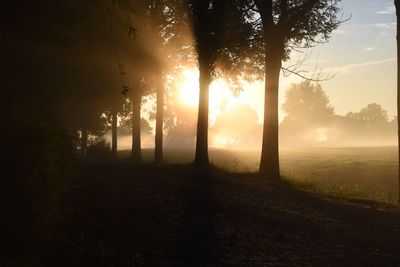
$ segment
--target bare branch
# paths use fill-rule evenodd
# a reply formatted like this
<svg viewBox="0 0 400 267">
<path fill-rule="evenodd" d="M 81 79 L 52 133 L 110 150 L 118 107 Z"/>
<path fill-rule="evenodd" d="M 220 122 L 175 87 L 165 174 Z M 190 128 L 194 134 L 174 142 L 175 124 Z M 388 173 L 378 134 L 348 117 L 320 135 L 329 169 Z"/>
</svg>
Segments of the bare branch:
<svg viewBox="0 0 400 267">
<path fill-rule="evenodd" d="M 319 59 L 319 55 L 317 58 L 316 63 L 312 72 L 305 70 L 300 67 L 304 67 L 304 63 L 308 61 L 311 56 L 311 54 L 305 53 L 304 56 L 300 57 L 300 54 L 298 59 L 294 64 L 284 67 L 282 65 L 281 69 L 283 73 L 284 76 L 287 77 L 291 74 L 293 74 L 305 80 L 313 81 L 314 82 L 318 82 L 330 80 L 336 76 L 338 72 L 333 73 L 327 73 L 323 71 L 322 67 L 318 64 Z"/>
<path fill-rule="evenodd" d="M 293 74 L 305 80 L 316 82 L 326 81 L 330 80 L 335 77 L 335 75 L 331 75 L 327 77 L 322 77 L 319 72 L 318 76 L 317 74 L 317 77 L 309 76 L 304 75 L 299 72 L 294 71 L 286 68 L 285 67 L 281 67 L 282 71 L 284 72 L 284 76 L 286 77 L 288 76 L 287 72 L 288 73 Z M 303 72 L 308 72 L 306 71 L 305 71 Z M 286 71 L 287 73 L 285 73 Z"/>
</svg>

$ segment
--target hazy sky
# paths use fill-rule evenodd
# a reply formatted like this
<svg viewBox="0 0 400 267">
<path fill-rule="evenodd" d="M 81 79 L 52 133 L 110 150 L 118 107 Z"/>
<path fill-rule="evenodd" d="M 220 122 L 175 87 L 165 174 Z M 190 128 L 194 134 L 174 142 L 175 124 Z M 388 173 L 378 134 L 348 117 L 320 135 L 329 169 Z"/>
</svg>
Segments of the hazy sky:
<svg viewBox="0 0 400 267">
<path fill-rule="evenodd" d="M 351 20 L 345 23 L 334 33 L 330 42 L 317 49 L 314 53 L 320 53 L 320 58 L 328 68 L 338 68 L 339 72 L 333 79 L 322 84 L 326 90 L 337 113 L 342 114 L 352 110 L 356 111 L 372 102 L 380 103 L 393 116 L 396 112 L 396 39 L 396 21 L 393 0 L 342 0 L 343 12 L 345 17 L 351 14 Z"/>
<path fill-rule="evenodd" d="M 337 114 L 344 114 L 350 111 L 357 111 L 370 103 L 375 102 L 381 105 L 393 116 L 396 112 L 396 42 L 395 38 L 396 32 L 396 21 L 393 0 L 342 0 L 343 14 L 344 18 L 351 15 L 351 19 L 334 32 L 329 42 L 312 50 L 313 59 L 319 56 L 319 63 L 327 70 L 332 70 L 332 74 L 337 72 L 335 77 L 328 81 L 321 84 L 326 91 Z"/>
<path fill-rule="evenodd" d="M 370 103 L 377 103 L 387 110 L 391 119 L 396 113 L 396 42 L 395 38 L 396 30 L 394 7 L 393 0 L 342 0 L 341 5 L 343 9 L 343 19 L 352 16 L 350 20 L 341 25 L 333 34 L 329 42 L 309 50 L 310 59 L 304 68 L 312 71 L 317 60 L 319 66 L 323 68 L 326 73 L 336 74 L 331 80 L 321 83 L 337 113 L 343 115 L 351 111 L 358 111 Z M 243 97 L 248 99 L 247 103 L 251 103 L 261 116 L 263 108 L 263 98 L 260 94 L 263 84 L 261 83 L 247 89 Z M 292 82 L 302 81 L 293 75 L 281 79 L 280 102 L 284 101 L 285 92 Z M 292 59 L 298 58 L 297 54 L 293 54 Z"/>
</svg>

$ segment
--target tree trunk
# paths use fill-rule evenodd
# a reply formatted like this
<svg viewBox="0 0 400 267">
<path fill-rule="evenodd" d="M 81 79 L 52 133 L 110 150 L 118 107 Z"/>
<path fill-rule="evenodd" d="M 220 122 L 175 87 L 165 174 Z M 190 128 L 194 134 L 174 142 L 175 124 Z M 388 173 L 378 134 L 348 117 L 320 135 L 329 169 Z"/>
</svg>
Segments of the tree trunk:
<svg viewBox="0 0 400 267">
<path fill-rule="evenodd" d="M 156 86 L 157 109 L 156 114 L 156 122 L 155 143 L 155 163 L 162 163 L 163 161 L 163 127 L 164 99 L 164 90 L 163 85 L 161 79 L 163 77 L 159 76 L 161 77 L 157 77 Z"/>
<path fill-rule="evenodd" d="M 112 123 L 112 157 L 115 158 L 117 157 L 117 118 L 117 110 L 114 103 L 113 102 L 112 111 L 111 109 Z"/>
<path fill-rule="evenodd" d="M 142 159 L 141 152 L 141 135 L 140 137 L 141 131 L 141 113 L 140 115 L 141 109 L 141 95 L 137 94 L 132 97 L 132 113 L 133 111 L 132 118 L 132 145 L 131 156 L 134 163 L 141 163 Z"/>
<path fill-rule="evenodd" d="M 196 149 L 194 165 L 201 167 L 209 167 L 208 146 L 208 123 L 209 101 L 209 86 L 211 78 L 209 66 L 208 62 L 205 60 L 201 60 L 201 55 L 199 55 L 199 72 L 200 70 L 199 79 L 200 90 L 199 93 L 199 100 L 198 115 L 197 130 Z"/>
<path fill-rule="evenodd" d="M 400 131 L 399 127 L 400 123 L 400 70 L 399 66 L 400 62 L 400 42 L 399 44 L 400 38 L 400 29 L 399 25 L 400 19 L 400 0 L 395 0 L 396 13 L 397 21 L 397 33 L 396 37 L 397 43 L 397 113 L 398 133 L 398 156 L 399 166 L 398 171 L 399 195 L 399 199 L 398 200 L 400 204 Z"/>
<path fill-rule="evenodd" d="M 85 127 L 83 128 L 82 128 L 81 145 L 81 155 L 83 160 L 85 160 L 87 157 L 87 152 L 88 136 L 88 132 L 86 127 Z"/>
<path fill-rule="evenodd" d="M 265 93 L 264 114 L 263 137 L 261 157 L 259 171 L 260 176 L 273 180 L 277 180 L 280 178 L 279 161 L 279 148 L 278 129 L 279 125 L 278 116 L 278 102 L 279 80 L 281 65 L 281 60 L 280 53 L 283 50 L 271 49 L 266 52 L 271 51 L 272 56 L 266 56 L 265 69 L 266 69 L 265 76 Z"/>
</svg>

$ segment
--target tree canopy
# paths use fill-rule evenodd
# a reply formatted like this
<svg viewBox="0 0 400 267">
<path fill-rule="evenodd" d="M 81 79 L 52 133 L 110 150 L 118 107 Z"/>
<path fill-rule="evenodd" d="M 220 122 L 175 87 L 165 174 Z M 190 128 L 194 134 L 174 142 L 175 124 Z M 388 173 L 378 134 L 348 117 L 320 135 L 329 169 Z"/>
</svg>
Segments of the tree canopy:
<svg viewBox="0 0 400 267">
<path fill-rule="evenodd" d="M 330 123 L 333 118 L 334 112 L 333 107 L 329 105 L 329 100 L 326 94 L 322 89 L 321 85 L 312 83 L 309 81 L 304 81 L 297 84 L 293 84 L 286 92 L 285 101 L 282 107 L 286 115 L 283 123 L 287 123 L 290 121 L 300 123 L 308 127 L 319 126 L 321 127 Z M 298 130 L 301 131 L 303 127 L 299 126 Z"/>
</svg>

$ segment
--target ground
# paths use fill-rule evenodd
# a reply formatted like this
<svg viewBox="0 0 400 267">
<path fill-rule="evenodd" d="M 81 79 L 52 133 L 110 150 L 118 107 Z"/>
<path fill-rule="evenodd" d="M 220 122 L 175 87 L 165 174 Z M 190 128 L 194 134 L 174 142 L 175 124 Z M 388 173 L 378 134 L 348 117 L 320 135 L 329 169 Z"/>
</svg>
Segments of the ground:
<svg viewBox="0 0 400 267">
<path fill-rule="evenodd" d="M 365 201 L 353 201 L 305 192 L 295 189 L 288 183 L 271 183 L 251 174 L 231 174 L 216 170 L 206 172 L 197 170 L 188 165 L 156 166 L 152 165 L 136 166 L 122 161 L 115 163 L 87 163 L 70 183 L 68 191 L 62 204 L 62 219 L 56 227 L 56 231 L 50 253 L 41 256 L 44 265 L 53 266 L 292 266 L 400 266 L 400 210 L 399 206 Z"/>
</svg>

